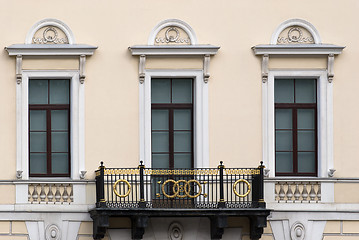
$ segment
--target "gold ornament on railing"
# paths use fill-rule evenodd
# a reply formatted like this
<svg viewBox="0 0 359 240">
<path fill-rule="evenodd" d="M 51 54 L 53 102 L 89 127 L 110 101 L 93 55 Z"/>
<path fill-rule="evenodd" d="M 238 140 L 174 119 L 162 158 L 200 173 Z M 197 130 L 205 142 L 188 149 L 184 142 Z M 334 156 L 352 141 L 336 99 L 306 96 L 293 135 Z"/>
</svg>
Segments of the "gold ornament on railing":
<svg viewBox="0 0 359 240">
<path fill-rule="evenodd" d="M 130 194 L 131 190 L 131 186 L 129 182 L 127 180 L 123 179 L 120 179 L 116 181 L 113 186 L 113 190 L 115 194 L 119 197 L 124 198 L 128 196 Z M 123 182 L 127 184 L 128 188 L 128 189 L 126 193 L 126 194 L 123 195 L 119 194 L 116 188 L 117 184 L 121 182 Z"/>
<path fill-rule="evenodd" d="M 243 197 L 245 197 L 250 193 L 251 189 L 251 187 L 248 181 L 244 179 L 240 179 L 236 181 L 233 186 L 233 190 L 235 194 L 239 197 L 245 198 Z M 246 193 L 244 194 L 239 194 L 236 189 L 237 184 L 241 182 L 244 182 L 247 186 L 248 189 Z"/>
<path fill-rule="evenodd" d="M 163 195 L 167 197 L 168 198 L 174 198 L 176 197 L 183 198 L 187 197 L 192 198 L 196 198 L 201 195 L 202 190 L 202 186 L 200 182 L 194 179 L 186 181 L 187 180 L 180 180 L 176 181 L 172 179 L 168 179 L 162 184 L 161 188 Z M 173 183 L 173 192 L 175 192 L 171 195 L 167 194 L 165 190 L 165 186 L 169 183 Z M 194 195 L 190 195 L 191 189 L 190 183 L 194 183 L 198 185 L 198 193 Z M 161 195 L 157 193 L 156 196 L 158 197 Z M 205 198 L 206 196 L 207 198 L 207 194 L 203 194 Z M 184 185 L 180 185 L 180 183 L 184 183 Z M 184 193 L 186 194 L 179 194 L 181 193 L 185 192 Z M 158 182 L 159 184 L 162 182 Z"/>
</svg>

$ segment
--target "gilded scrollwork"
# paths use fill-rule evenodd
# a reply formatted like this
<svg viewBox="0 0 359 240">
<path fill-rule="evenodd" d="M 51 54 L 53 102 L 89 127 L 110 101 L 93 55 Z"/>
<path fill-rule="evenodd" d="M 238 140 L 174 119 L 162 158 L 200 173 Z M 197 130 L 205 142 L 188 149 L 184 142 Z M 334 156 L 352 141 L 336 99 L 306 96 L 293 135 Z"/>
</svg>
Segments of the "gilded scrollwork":
<svg viewBox="0 0 359 240">
<path fill-rule="evenodd" d="M 172 179 L 168 179 L 162 184 L 161 189 L 164 196 L 168 198 L 174 198 L 176 197 L 183 198 L 187 197 L 192 198 L 196 198 L 201 195 L 202 190 L 202 186 L 200 182 L 196 180 L 192 179 L 187 181 L 188 180 L 180 180 L 176 181 Z M 172 183 L 173 185 L 172 189 L 174 194 L 170 195 L 166 192 L 165 188 L 168 183 Z M 198 186 L 198 190 L 196 194 L 192 195 L 191 194 L 191 188 L 190 184 L 193 183 Z M 156 193 L 157 197 L 161 195 Z M 203 193 L 204 197 L 208 195 Z M 161 182 L 158 183 L 161 184 Z M 180 194 L 183 193 L 185 194 Z"/>
<path fill-rule="evenodd" d="M 233 185 L 233 190 L 235 194 L 239 197 L 243 197 L 242 198 L 247 196 L 250 192 L 251 191 L 251 187 L 248 181 L 244 179 L 240 179 L 236 181 Z M 238 193 L 237 188 L 236 190 L 236 186 L 241 182 L 244 182 L 247 186 L 247 192 L 243 194 Z"/>
<path fill-rule="evenodd" d="M 131 186 L 129 182 L 127 180 L 123 179 L 120 179 L 116 181 L 113 186 L 113 190 L 115 194 L 119 197 L 124 198 L 128 196 L 130 194 L 131 190 Z M 117 191 L 117 186 L 120 182 L 124 182 L 128 187 L 128 189 L 126 193 L 122 195 L 118 193 L 120 192 Z"/>
</svg>

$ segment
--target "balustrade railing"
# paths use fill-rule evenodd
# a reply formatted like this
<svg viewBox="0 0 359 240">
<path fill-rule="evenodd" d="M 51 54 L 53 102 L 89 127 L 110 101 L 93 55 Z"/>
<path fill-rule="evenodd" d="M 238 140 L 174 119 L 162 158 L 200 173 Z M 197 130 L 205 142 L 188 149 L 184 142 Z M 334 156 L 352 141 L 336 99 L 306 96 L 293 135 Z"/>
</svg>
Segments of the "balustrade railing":
<svg viewBox="0 0 359 240">
<path fill-rule="evenodd" d="M 275 183 L 275 200 L 280 203 L 317 203 L 321 201 L 321 183 L 317 181 L 291 181 L 285 182 L 281 181 Z"/>
<path fill-rule="evenodd" d="M 263 197 L 263 164 L 256 168 L 226 168 L 222 163 L 216 168 L 176 169 L 162 169 L 146 168 L 142 163 L 136 168 L 106 168 L 101 161 L 101 165 L 96 172 L 96 199 L 98 208 L 120 208 L 124 209 L 143 208 L 181 208 L 198 209 L 202 208 L 206 209 L 221 208 L 265 208 L 265 203 Z"/>
</svg>

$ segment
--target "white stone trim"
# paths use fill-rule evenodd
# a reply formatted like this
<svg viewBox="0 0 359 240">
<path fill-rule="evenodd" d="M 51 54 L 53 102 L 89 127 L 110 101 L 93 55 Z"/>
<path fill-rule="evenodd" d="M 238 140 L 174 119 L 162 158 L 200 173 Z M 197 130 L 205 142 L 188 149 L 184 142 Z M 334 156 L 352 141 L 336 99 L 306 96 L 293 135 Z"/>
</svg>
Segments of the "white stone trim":
<svg viewBox="0 0 359 240">
<path fill-rule="evenodd" d="M 83 44 L 53 44 L 14 44 L 4 48 L 8 52 L 9 56 L 66 56 L 75 56 L 88 55 L 92 55 L 97 48 L 97 47 L 89 45 Z"/>
<path fill-rule="evenodd" d="M 46 70 L 23 70 L 22 79 L 22 83 L 16 85 L 16 144 L 17 148 L 16 153 L 16 171 L 23 171 L 23 180 L 29 180 L 28 145 L 28 83 L 31 78 L 59 79 L 63 78 L 70 79 L 71 85 L 70 89 L 71 99 L 70 105 L 71 117 L 70 143 L 71 145 L 71 179 L 80 179 L 80 172 L 85 170 L 84 133 L 84 84 L 80 84 L 79 77 L 79 72 L 77 71 L 55 70 L 57 71 L 50 70 L 44 71 Z M 27 195 L 27 191 L 22 193 Z"/>
<path fill-rule="evenodd" d="M 157 24 L 152 30 L 148 39 L 148 45 L 154 45 L 155 39 L 159 31 L 166 27 L 171 26 L 175 26 L 180 28 L 184 30 L 187 34 L 191 40 L 191 45 L 194 45 L 198 43 L 196 35 L 194 31 L 191 27 L 191 26 L 184 22 L 184 21 L 177 19 L 167 19 Z"/>
<path fill-rule="evenodd" d="M 159 56 L 194 56 L 215 55 L 218 51 L 219 47 L 211 45 L 176 45 L 170 46 L 156 45 L 134 45 L 136 46 L 129 47 L 129 49 L 133 55 Z"/>
<path fill-rule="evenodd" d="M 277 44 L 277 41 L 278 37 L 283 30 L 291 26 L 300 26 L 304 28 L 310 32 L 313 37 L 315 44 L 319 44 L 321 43 L 321 39 L 319 33 L 315 27 L 310 23 L 307 21 L 300 19 L 289 19 L 279 25 L 273 33 L 271 39 L 270 43 L 273 44 Z"/>
<path fill-rule="evenodd" d="M 274 128 L 275 124 L 274 119 L 274 79 L 277 78 L 318 78 L 317 92 L 318 100 L 317 106 L 318 108 L 318 177 L 327 177 L 328 169 L 334 168 L 333 163 L 333 95 L 332 84 L 328 82 L 327 74 L 327 70 L 270 70 L 268 74 L 268 81 L 262 84 L 262 108 L 263 150 L 263 159 L 265 164 L 270 170 L 269 177 L 275 177 L 275 155 Z M 326 193 L 322 192 L 323 197 Z"/>
<path fill-rule="evenodd" d="M 178 77 L 193 78 L 194 80 L 194 133 L 194 168 L 205 168 L 209 167 L 208 123 L 208 84 L 204 84 L 203 74 L 203 70 L 145 70 L 145 80 L 143 84 L 139 84 L 139 99 L 140 145 L 140 160 L 143 160 L 146 167 L 151 167 L 151 79 L 157 77 L 171 77 L 175 78 Z"/>
<path fill-rule="evenodd" d="M 32 39 L 35 33 L 41 28 L 47 26 L 55 26 L 62 30 L 66 35 L 70 44 L 74 44 L 75 43 L 75 39 L 73 34 L 70 28 L 63 22 L 57 19 L 53 19 L 50 18 L 46 19 L 41 20 L 34 24 L 28 32 L 26 36 L 25 41 L 26 44 L 30 44 L 32 43 Z"/>
<path fill-rule="evenodd" d="M 292 45 L 286 44 L 277 45 L 271 44 L 265 44 L 263 45 L 257 45 L 252 48 L 256 56 L 257 55 L 336 55 L 340 54 L 345 47 L 335 45 L 331 44 L 290 44 Z"/>
</svg>

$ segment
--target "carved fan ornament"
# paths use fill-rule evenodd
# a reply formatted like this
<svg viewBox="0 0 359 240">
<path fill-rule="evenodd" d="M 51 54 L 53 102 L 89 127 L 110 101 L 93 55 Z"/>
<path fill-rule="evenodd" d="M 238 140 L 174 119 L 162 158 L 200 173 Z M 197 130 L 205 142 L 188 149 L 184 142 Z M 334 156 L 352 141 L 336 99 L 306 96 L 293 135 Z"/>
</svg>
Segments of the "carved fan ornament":
<svg viewBox="0 0 359 240">
<path fill-rule="evenodd" d="M 287 28 L 281 32 L 282 33 L 278 36 L 277 43 L 278 44 L 314 44 L 314 39 L 310 32 L 308 31 L 304 28 L 297 26 L 293 26 L 288 28 Z"/>
<path fill-rule="evenodd" d="M 68 39 L 65 33 L 60 29 L 56 27 L 52 26 L 48 26 L 38 30 L 34 35 L 32 41 L 33 44 L 69 44 Z"/>
<path fill-rule="evenodd" d="M 185 31 L 178 27 L 170 26 L 171 27 L 164 28 L 160 30 L 155 39 L 155 45 L 177 44 L 187 45 L 191 44 L 190 38 L 189 37 L 186 33 Z"/>
</svg>

